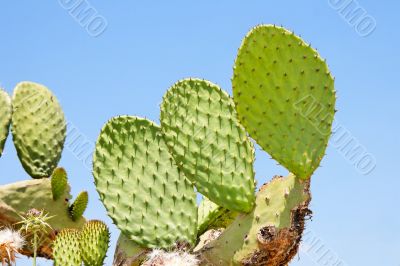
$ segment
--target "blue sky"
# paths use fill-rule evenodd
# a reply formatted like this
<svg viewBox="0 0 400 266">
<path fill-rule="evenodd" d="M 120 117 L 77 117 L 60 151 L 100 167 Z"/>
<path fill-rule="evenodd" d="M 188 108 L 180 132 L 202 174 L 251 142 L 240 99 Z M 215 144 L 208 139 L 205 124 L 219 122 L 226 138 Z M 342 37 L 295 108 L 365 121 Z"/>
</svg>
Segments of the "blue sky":
<svg viewBox="0 0 400 266">
<path fill-rule="evenodd" d="M 366 21 L 376 21 L 376 28 L 367 36 L 362 36 L 362 24 L 351 25 L 336 8 L 345 0 L 267 1 L 172 1 L 133 1 L 129 2 L 85 1 L 96 10 L 97 22 L 107 24 L 100 35 L 88 26 L 82 25 L 66 8 L 67 1 L 55 1 L 9 1 L 0 3 L 0 85 L 10 93 L 18 81 L 29 80 L 44 84 L 54 91 L 62 105 L 71 127 L 87 140 L 89 153 L 102 125 L 111 117 L 122 114 L 140 115 L 158 122 L 159 104 L 166 89 L 176 81 L 185 77 L 196 77 L 208 79 L 219 84 L 231 94 L 232 64 L 242 39 L 251 27 L 261 23 L 275 23 L 293 30 L 314 46 L 327 61 L 335 77 L 338 96 L 336 121 L 339 129 L 364 149 L 366 155 L 376 160 L 376 167 L 367 174 L 342 151 L 340 141 L 332 139 L 321 168 L 313 175 L 312 186 L 313 199 L 311 206 L 315 216 L 307 225 L 307 238 L 300 253 L 290 265 L 321 265 L 328 255 L 347 265 L 400 265 L 400 234 L 399 193 L 400 181 L 398 173 L 400 143 L 398 69 L 400 58 L 397 48 L 400 41 L 398 23 L 399 1 L 381 1 L 363 0 L 353 1 L 351 7 L 362 7 Z M 112 257 L 118 232 L 107 216 L 95 190 L 89 164 L 70 147 L 65 149 L 60 164 L 68 170 L 74 195 L 83 190 L 89 190 L 91 200 L 85 216 L 105 220 L 112 228 L 112 241 L 109 256 Z M 18 161 L 10 138 L 6 146 L 6 152 L 0 160 L 0 185 L 29 178 Z M 258 150 L 256 165 L 258 183 L 266 182 L 275 174 L 286 175 L 287 171 L 280 167 L 263 152 Z M 317 243 L 328 254 L 320 260 L 322 254 L 313 249 L 312 243 Z M 18 265 L 30 265 L 29 260 L 21 259 Z M 52 265 L 41 259 L 40 265 Z M 112 265 L 110 257 L 105 265 Z"/>
</svg>

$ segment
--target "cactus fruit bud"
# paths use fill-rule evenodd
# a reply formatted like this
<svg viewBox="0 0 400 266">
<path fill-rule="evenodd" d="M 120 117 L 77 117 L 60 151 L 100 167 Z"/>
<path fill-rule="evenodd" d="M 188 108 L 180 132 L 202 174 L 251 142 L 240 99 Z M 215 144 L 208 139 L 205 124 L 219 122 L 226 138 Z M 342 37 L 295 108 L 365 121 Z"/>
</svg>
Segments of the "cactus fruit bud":
<svg viewBox="0 0 400 266">
<path fill-rule="evenodd" d="M 84 191 L 80 193 L 75 200 L 71 205 L 69 208 L 69 212 L 71 217 L 73 221 L 77 221 L 83 214 L 87 207 L 88 201 L 88 193 L 85 191 Z"/>
<path fill-rule="evenodd" d="M 57 200 L 64 194 L 66 189 L 67 189 L 68 183 L 67 174 L 64 168 L 56 168 L 53 172 L 52 176 L 51 177 L 51 184 L 53 199 Z"/>
</svg>

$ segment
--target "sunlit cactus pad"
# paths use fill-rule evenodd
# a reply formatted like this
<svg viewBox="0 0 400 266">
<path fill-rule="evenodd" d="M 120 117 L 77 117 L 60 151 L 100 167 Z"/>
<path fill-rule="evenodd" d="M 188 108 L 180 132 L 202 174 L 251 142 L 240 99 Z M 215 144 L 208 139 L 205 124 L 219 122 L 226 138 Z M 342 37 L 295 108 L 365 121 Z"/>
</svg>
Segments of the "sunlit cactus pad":
<svg viewBox="0 0 400 266">
<path fill-rule="evenodd" d="M 167 144 L 171 149 L 173 156 L 186 175 L 196 186 L 198 191 L 220 206 L 233 210 L 244 212 L 249 212 L 252 208 L 255 200 L 254 191 L 254 172 L 253 168 L 254 156 L 254 149 L 243 127 L 239 124 L 233 101 L 226 92 L 222 90 L 216 85 L 208 81 L 196 79 L 187 79 L 178 82 L 170 88 L 164 97 L 161 107 L 161 125 L 166 137 Z"/>
<path fill-rule="evenodd" d="M 11 123 L 12 109 L 11 100 L 8 94 L 4 90 L 0 88 L 0 157 L 1 157 L 6 140 L 9 132 L 9 128 Z"/>
<path fill-rule="evenodd" d="M 164 141 L 163 135 L 159 127 L 148 120 L 130 116 L 122 116 L 111 119 L 103 128 L 97 141 L 95 150 L 93 172 L 97 189 L 109 215 L 123 234 L 143 247 L 160 247 L 165 248 L 173 246 L 176 242 L 186 242 L 193 244 L 196 237 L 197 216 L 196 197 L 193 186 L 178 169 Z"/>
<path fill-rule="evenodd" d="M 13 107 L 12 124 L 12 129 L 13 139 L 18 155 L 23 166 L 27 173 L 34 178 L 38 178 L 49 177 L 57 166 L 60 159 L 66 135 L 66 124 L 63 112 L 55 96 L 44 86 L 33 82 L 22 82 L 17 85 L 14 91 L 12 102 Z"/>
<path fill-rule="evenodd" d="M 283 28 L 270 25 L 261 25 L 252 29 L 242 43 L 234 66 L 233 85 L 234 98 L 239 118 L 251 137 L 255 139 L 259 145 L 281 164 L 300 178 L 309 178 L 314 171 L 318 167 L 323 156 L 329 139 L 334 112 L 335 100 L 334 81 L 325 62 L 314 49 L 293 33 Z"/>
</svg>

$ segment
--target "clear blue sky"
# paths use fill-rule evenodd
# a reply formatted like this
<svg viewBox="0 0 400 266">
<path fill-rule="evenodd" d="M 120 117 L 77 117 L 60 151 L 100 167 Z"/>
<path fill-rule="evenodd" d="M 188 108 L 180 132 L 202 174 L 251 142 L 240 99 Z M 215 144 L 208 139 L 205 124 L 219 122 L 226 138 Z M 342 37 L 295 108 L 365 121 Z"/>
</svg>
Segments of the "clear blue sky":
<svg viewBox="0 0 400 266">
<path fill-rule="evenodd" d="M 0 5 L 0 85 L 10 92 L 19 81 L 28 80 L 44 84 L 53 90 L 62 104 L 68 121 L 93 145 L 102 126 L 112 116 L 123 114 L 140 115 L 158 121 L 159 104 L 166 89 L 179 79 L 186 77 L 201 77 L 215 82 L 231 93 L 232 65 L 242 38 L 252 26 L 261 23 L 275 23 L 293 30 L 316 48 L 326 58 L 336 78 L 336 87 L 338 92 L 337 121 L 354 139 L 376 158 L 376 168 L 367 175 L 361 174 L 338 147 L 338 142 L 331 144 L 319 170 L 313 175 L 312 188 L 313 198 L 311 206 L 314 213 L 313 220 L 307 223 L 308 236 L 312 235 L 320 241 L 329 254 L 335 254 L 347 265 L 400 266 L 400 222 L 399 205 L 400 201 L 399 156 L 400 145 L 398 65 L 400 61 L 399 52 L 399 1 L 383 1 L 361 0 L 352 3 L 362 7 L 376 22 L 376 29 L 364 38 L 331 6 L 344 0 L 268 1 L 157 1 L 88 1 L 104 19 L 100 18 L 97 22 L 107 22 L 107 27 L 97 38 L 90 35 L 99 33 L 80 25 L 60 1 L 3 1 Z M 112 227 L 112 240 L 109 256 L 112 257 L 118 232 L 107 216 L 95 190 L 89 164 L 81 161 L 73 150 L 66 147 L 60 164 L 68 170 L 74 196 L 83 189 L 90 192 L 90 204 L 85 216 L 104 220 Z M 0 185 L 29 178 L 20 165 L 10 138 L 6 146 L 6 152 L 0 160 Z M 275 174 L 285 175 L 287 171 L 279 166 L 260 150 L 257 154 L 256 170 L 259 183 L 267 181 Z M 310 241 L 305 241 L 303 248 L 291 265 L 318 265 L 318 253 L 310 248 Z M 28 260 L 20 260 L 19 265 L 31 265 Z M 41 260 L 40 265 L 52 265 Z M 110 257 L 105 265 L 111 265 Z"/>
</svg>

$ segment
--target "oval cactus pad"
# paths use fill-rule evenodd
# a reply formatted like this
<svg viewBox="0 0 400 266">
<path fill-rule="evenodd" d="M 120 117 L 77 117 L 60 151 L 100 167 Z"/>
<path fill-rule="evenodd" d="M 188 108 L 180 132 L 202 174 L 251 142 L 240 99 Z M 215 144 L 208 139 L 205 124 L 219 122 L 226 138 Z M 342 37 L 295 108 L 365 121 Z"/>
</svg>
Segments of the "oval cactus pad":
<svg viewBox="0 0 400 266">
<path fill-rule="evenodd" d="M 219 205 L 228 209 L 243 212 L 250 212 L 255 201 L 254 184 L 254 172 L 253 168 L 254 156 L 254 148 L 243 127 L 239 124 L 233 101 L 226 92 L 222 91 L 218 86 L 208 81 L 196 79 L 187 79 L 178 82 L 170 88 L 164 97 L 161 107 L 161 123 L 167 142 L 175 159 L 186 175 L 196 186 L 198 191 Z"/>
<path fill-rule="evenodd" d="M 122 233 L 142 247 L 155 248 L 168 248 L 179 242 L 194 243 L 196 235 L 197 217 L 196 195 L 193 186 L 179 170 L 169 152 L 164 140 L 163 134 L 158 126 L 148 120 L 130 116 L 120 116 L 112 119 L 104 126 L 97 140 L 93 163 L 93 172 L 95 183 L 101 199 L 107 210 L 109 215 Z"/>
<path fill-rule="evenodd" d="M 12 130 L 13 140 L 20 160 L 24 168 L 29 175 L 34 178 L 41 178 L 50 176 L 60 160 L 66 136 L 66 124 L 63 112 L 55 96 L 44 86 L 33 82 L 22 82 L 17 85 L 14 91 L 12 102 L 13 107 L 12 124 Z"/>
<path fill-rule="evenodd" d="M 335 100 L 334 81 L 325 62 L 314 49 L 297 36 L 283 28 L 270 25 L 260 25 L 251 30 L 244 40 L 239 50 L 234 69 L 233 82 L 233 94 L 240 120 L 253 139 L 277 161 L 297 176 L 304 179 L 309 178 L 319 165 L 325 151 L 331 132 L 331 127 L 335 111 Z"/>
</svg>

